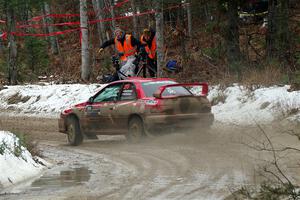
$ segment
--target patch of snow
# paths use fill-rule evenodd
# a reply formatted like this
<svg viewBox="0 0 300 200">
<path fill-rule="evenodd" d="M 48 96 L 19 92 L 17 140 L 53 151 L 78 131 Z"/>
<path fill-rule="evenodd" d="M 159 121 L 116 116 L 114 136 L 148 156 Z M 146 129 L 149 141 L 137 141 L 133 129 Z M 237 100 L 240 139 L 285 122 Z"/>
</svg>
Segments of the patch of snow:
<svg viewBox="0 0 300 200">
<path fill-rule="evenodd" d="M 290 120 L 295 120 L 300 121 L 300 91 L 288 92 L 289 86 L 279 87 L 262 88 L 250 91 L 241 86 L 236 85 L 227 88 L 223 91 L 218 87 L 213 87 L 208 96 L 209 100 L 212 101 L 220 95 L 224 95 L 226 99 L 224 103 L 220 102 L 212 107 L 212 112 L 214 113 L 216 121 L 224 123 L 243 125 L 252 125 L 256 123 L 269 123 L 276 120 L 286 117 Z"/>
<path fill-rule="evenodd" d="M 10 114 L 15 115 L 44 117 L 57 118 L 62 110 L 69 107 L 74 104 L 88 100 L 89 97 L 99 90 L 103 85 L 95 84 L 88 85 L 76 84 L 67 84 L 65 85 L 47 85 L 43 86 L 39 85 L 12 86 L 9 86 L 5 89 L 0 91 L 0 109 L 10 110 L 15 111 Z M 9 104 L 9 100 L 15 96 L 19 96 L 21 98 L 28 98 L 28 100 L 23 102 L 22 101 L 16 102 L 18 103 Z M 8 114 L 10 113 L 1 113 L 4 114 Z"/>
<path fill-rule="evenodd" d="M 37 175 L 43 170 L 45 166 L 39 163 L 47 163 L 37 158 L 33 158 L 30 153 L 25 147 L 21 146 L 17 149 L 14 147 L 18 146 L 19 140 L 15 135 L 9 132 L 5 131 L 0 131 L 0 187 L 6 187 L 11 185 L 15 185 L 16 183 L 20 182 Z"/>
</svg>

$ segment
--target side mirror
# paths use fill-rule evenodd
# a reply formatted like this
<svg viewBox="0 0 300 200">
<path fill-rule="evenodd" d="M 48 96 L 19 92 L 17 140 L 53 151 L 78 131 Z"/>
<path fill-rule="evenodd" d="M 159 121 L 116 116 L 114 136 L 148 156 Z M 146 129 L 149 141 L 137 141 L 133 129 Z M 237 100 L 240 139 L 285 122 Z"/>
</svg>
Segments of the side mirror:
<svg viewBox="0 0 300 200">
<path fill-rule="evenodd" d="M 94 98 L 92 97 L 91 96 L 88 100 L 88 103 L 93 103 Z"/>
</svg>

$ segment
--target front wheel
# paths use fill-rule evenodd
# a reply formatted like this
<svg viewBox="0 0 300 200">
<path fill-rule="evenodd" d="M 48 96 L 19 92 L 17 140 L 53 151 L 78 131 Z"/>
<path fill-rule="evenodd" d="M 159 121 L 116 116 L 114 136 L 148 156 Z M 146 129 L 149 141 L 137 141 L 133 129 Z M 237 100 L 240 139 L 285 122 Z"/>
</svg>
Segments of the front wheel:
<svg viewBox="0 0 300 200">
<path fill-rule="evenodd" d="M 137 143 L 140 142 L 145 135 L 144 132 L 144 128 L 143 123 L 141 119 L 137 117 L 133 117 L 129 122 L 128 132 L 126 136 L 127 140 L 133 143 Z"/>
<path fill-rule="evenodd" d="M 73 146 L 77 146 L 81 144 L 83 140 L 83 135 L 81 133 L 79 123 L 77 119 L 73 117 L 68 119 L 67 130 L 67 135 L 68 143 Z"/>
</svg>

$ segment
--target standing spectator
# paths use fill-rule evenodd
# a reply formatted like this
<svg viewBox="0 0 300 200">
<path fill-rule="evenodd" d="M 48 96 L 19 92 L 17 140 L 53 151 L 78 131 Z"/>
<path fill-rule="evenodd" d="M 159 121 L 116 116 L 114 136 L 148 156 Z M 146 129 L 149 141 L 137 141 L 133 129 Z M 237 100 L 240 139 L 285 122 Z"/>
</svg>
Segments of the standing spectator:
<svg viewBox="0 0 300 200">
<path fill-rule="evenodd" d="M 145 46 L 145 50 L 147 53 L 148 57 L 147 61 L 150 68 L 150 69 L 148 68 L 149 73 L 151 77 L 155 77 L 157 69 L 157 56 L 156 52 L 157 46 L 156 42 L 155 31 L 147 28 L 143 30 L 143 33 L 140 39 L 141 43 Z"/>
<path fill-rule="evenodd" d="M 126 32 L 117 27 L 114 32 L 114 38 L 110 39 L 111 40 L 106 41 L 100 46 L 99 53 L 103 52 L 104 49 L 109 46 L 113 44 L 114 44 L 117 51 L 119 55 L 121 62 L 120 70 L 118 70 L 118 75 L 120 79 L 124 79 L 128 76 L 134 76 L 135 74 L 135 70 L 136 66 L 134 64 L 135 58 L 136 60 L 135 55 L 139 50 L 141 46 L 141 45 L 140 41 L 135 38 L 130 34 L 124 33 Z"/>
</svg>

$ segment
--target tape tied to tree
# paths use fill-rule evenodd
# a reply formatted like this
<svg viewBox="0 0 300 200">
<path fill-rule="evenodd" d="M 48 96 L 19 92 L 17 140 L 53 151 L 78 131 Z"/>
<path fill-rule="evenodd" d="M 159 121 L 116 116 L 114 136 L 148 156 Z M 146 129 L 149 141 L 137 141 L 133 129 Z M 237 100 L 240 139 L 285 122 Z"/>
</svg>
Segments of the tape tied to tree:
<svg viewBox="0 0 300 200">
<path fill-rule="evenodd" d="M 78 27 L 80 28 L 69 29 L 67 30 L 48 33 L 32 33 L 12 32 L 11 34 L 15 35 L 16 36 L 22 36 L 43 37 L 48 37 L 66 34 L 69 33 L 81 30 L 82 28 Z M 88 22 L 88 24 L 95 24 L 101 22 L 107 22 L 115 20 L 119 20 L 131 18 L 135 16 L 141 16 L 150 14 L 154 14 L 156 11 L 152 9 L 141 13 L 137 13 L 123 16 L 120 16 L 112 18 L 107 18 L 99 20 L 93 20 Z M 36 28 L 36 29 L 44 27 L 53 26 L 69 26 L 80 25 L 80 24 L 79 20 L 75 22 L 67 22 L 52 24 L 36 24 L 22 25 L 18 25 L 17 28 Z M 171 6 L 170 7 L 163 9 L 166 10 L 177 9 L 177 8 L 185 6 L 187 4 L 179 4 L 181 5 Z M 62 17 L 62 16 L 66 17 L 70 17 L 78 14 L 50 14 L 53 16 L 57 16 Z M 4 33 L 0 35 L 0 38 L 5 39 L 7 39 L 7 32 L 4 32 Z M 124 1 L 119 3 L 120 5 L 128 2 L 129 0 Z"/>
</svg>

